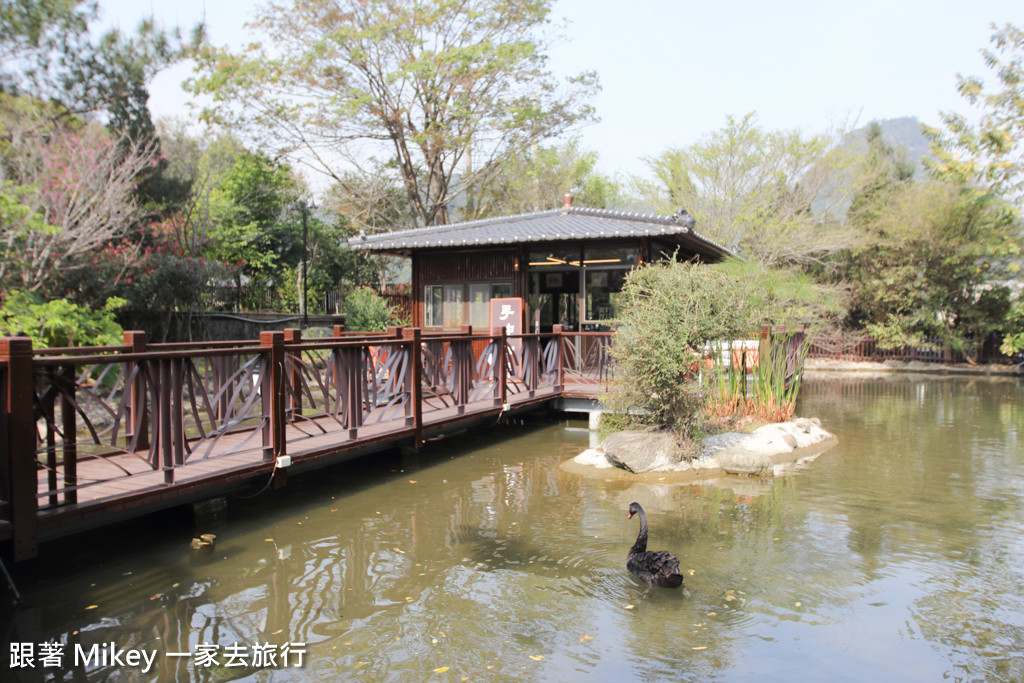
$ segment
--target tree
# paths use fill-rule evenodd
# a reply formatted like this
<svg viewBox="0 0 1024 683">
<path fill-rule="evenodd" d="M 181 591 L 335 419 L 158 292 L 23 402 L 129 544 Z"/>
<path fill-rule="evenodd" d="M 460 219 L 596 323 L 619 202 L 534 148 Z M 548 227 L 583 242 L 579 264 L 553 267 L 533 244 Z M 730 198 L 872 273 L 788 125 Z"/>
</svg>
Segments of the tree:
<svg viewBox="0 0 1024 683">
<path fill-rule="evenodd" d="M 110 127 L 135 141 L 153 135 L 153 126 L 147 104 L 149 95 L 146 85 L 158 71 L 181 58 L 188 48 L 182 44 L 179 30 L 163 30 L 151 20 L 142 20 L 134 34 L 123 34 L 115 28 L 95 37 L 89 26 L 98 18 L 98 3 L 84 0 L 0 0 L 0 92 L 17 95 L 25 94 L 63 106 L 51 110 L 58 115 L 78 115 L 103 112 Z M 192 41 L 196 45 L 202 38 L 202 27 L 197 25 Z"/>
<path fill-rule="evenodd" d="M 494 177 L 483 179 L 469 191 L 468 202 L 463 219 L 468 220 L 495 215 L 523 213 L 561 207 L 563 193 L 571 193 L 579 205 L 595 208 L 609 208 L 620 201 L 621 189 L 615 181 L 597 171 L 598 153 L 581 149 L 579 138 L 573 138 L 557 146 L 539 146 L 530 151 L 525 150 L 508 158 L 502 166 L 495 168 Z"/>
<path fill-rule="evenodd" d="M 28 97 L 17 98 L 0 94 L 0 124 L 6 136 L 1 143 L 0 179 L 4 196 L 4 219 L 0 226 L 0 287 L 40 291 L 61 271 L 82 267 L 84 256 L 123 236 L 141 214 L 134 192 L 140 175 L 154 162 L 156 153 L 153 142 L 133 140 L 125 134 L 109 134 L 105 129 L 77 118 L 53 117 L 63 109 Z"/>
<path fill-rule="evenodd" d="M 546 41 L 540 30 L 548 21 L 552 0 L 462 0 L 294 0 L 289 4 L 270 3 L 257 17 L 256 26 L 270 38 L 267 46 L 256 44 L 240 55 L 208 47 L 197 54 L 199 75 L 192 80 L 193 92 L 212 95 L 216 106 L 204 113 L 207 119 L 242 127 L 265 140 L 279 141 L 286 151 L 302 150 L 302 160 L 341 181 L 339 157 L 357 166 L 383 156 L 395 169 L 419 224 L 448 223 L 451 198 L 514 154 L 592 117 L 592 110 L 584 101 L 597 88 L 594 74 L 580 74 L 561 86 L 546 68 Z"/>
<path fill-rule="evenodd" d="M 962 186 L 973 185 L 982 187 L 1017 203 L 1024 197 L 1024 31 L 1009 23 L 999 30 L 993 23 L 991 42 L 995 50 L 982 50 L 985 64 L 996 76 L 995 88 L 987 89 L 984 80 L 979 77 L 958 75 L 957 89 L 970 105 L 980 108 L 982 113 L 977 122 L 971 122 L 965 116 L 951 112 L 941 113 L 944 129 L 922 125 L 923 131 L 930 141 L 935 159 L 926 161 L 929 171 L 937 178 Z"/>
<path fill-rule="evenodd" d="M 753 112 L 740 119 L 729 117 L 725 126 L 702 141 L 685 148 L 667 150 L 657 157 L 645 160 L 656 180 L 637 180 L 637 189 L 655 209 L 663 213 L 673 213 L 683 206 L 697 221 L 697 231 L 733 250 L 738 250 L 766 266 L 812 263 L 853 244 L 857 236 L 839 221 L 856 183 L 851 173 L 853 156 L 840 143 L 842 138 L 821 136 L 804 139 L 798 132 L 767 132 L 756 126 Z"/>
<path fill-rule="evenodd" d="M 850 310 L 850 324 L 863 328 L 887 347 L 926 344 L 931 337 L 967 353 L 972 362 L 971 342 L 982 342 L 990 335 L 1003 329 L 1011 295 L 1004 283 L 1012 276 L 1005 257 L 1016 233 L 1016 221 L 1003 202 L 992 195 L 933 181 L 901 184 L 887 190 L 885 201 L 876 212 L 856 216 L 854 222 L 864 233 L 865 243 L 850 252 L 840 274 L 849 281 L 853 297 Z"/>
</svg>

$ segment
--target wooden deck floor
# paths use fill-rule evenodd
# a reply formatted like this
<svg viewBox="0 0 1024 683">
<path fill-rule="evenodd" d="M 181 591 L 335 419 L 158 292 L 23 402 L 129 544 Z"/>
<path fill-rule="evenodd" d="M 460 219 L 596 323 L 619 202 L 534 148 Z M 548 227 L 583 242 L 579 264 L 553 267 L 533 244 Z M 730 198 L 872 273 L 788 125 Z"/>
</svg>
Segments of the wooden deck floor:
<svg viewBox="0 0 1024 683">
<path fill-rule="evenodd" d="M 287 472 L 275 471 L 275 461 L 264 457 L 260 427 L 193 443 L 191 453 L 184 463 L 173 467 L 171 483 L 166 482 L 164 468 L 153 469 L 146 453 L 124 453 L 80 460 L 77 465 L 77 502 L 65 502 L 63 493 L 50 494 L 50 469 L 38 470 L 38 533 L 41 540 L 214 495 L 254 480 L 269 482 L 271 474 L 279 482 L 286 481 Z M 378 410 L 369 413 L 364 424 L 352 433 L 333 417 L 323 416 L 290 422 L 285 435 L 286 451 L 292 462 L 287 471 L 298 472 L 392 446 L 411 443 L 415 433 L 411 418 L 393 408 L 390 415 Z M 422 436 L 441 434 L 489 419 L 499 419 L 504 410 L 491 395 L 458 408 L 450 399 L 435 397 L 424 400 Z M 561 391 L 551 386 L 531 392 L 522 390 L 507 396 L 510 410 L 517 410 L 544 403 L 565 395 L 597 395 L 594 384 L 566 384 Z M 63 482 L 64 470 L 58 465 L 56 472 L 58 482 Z"/>
</svg>

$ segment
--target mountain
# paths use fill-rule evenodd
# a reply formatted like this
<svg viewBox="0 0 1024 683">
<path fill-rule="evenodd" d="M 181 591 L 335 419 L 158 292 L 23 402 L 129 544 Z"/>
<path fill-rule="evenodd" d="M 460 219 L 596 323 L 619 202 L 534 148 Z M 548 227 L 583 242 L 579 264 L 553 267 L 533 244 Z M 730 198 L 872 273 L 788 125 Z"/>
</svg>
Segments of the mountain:
<svg viewBox="0 0 1024 683">
<path fill-rule="evenodd" d="M 919 178 L 923 173 L 923 159 L 930 156 L 929 144 L 921 132 L 919 119 L 912 116 L 873 121 L 881 127 L 886 141 L 895 148 L 903 150 L 908 160 L 914 163 L 916 170 L 915 176 Z M 862 141 L 865 137 L 868 125 L 856 130 L 852 133 L 855 139 Z"/>
</svg>

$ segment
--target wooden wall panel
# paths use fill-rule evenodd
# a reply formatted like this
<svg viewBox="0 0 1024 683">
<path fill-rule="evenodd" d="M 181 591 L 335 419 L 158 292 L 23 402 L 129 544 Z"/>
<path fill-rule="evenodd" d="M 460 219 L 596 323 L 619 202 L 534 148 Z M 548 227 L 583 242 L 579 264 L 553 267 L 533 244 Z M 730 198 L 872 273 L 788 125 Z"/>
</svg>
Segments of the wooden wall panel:
<svg viewBox="0 0 1024 683">
<path fill-rule="evenodd" d="M 493 251 L 421 254 L 417 256 L 419 281 L 420 287 L 430 284 L 480 281 L 487 282 L 513 279 L 515 252 L 510 250 Z"/>
</svg>

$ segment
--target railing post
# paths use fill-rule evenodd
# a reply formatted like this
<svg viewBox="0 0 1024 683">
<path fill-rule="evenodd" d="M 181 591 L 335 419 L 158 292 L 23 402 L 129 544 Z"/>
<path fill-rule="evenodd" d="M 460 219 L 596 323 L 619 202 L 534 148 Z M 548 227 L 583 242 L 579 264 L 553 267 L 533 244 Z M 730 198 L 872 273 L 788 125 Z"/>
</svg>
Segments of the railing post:
<svg viewBox="0 0 1024 683">
<path fill-rule="evenodd" d="M 62 424 L 64 438 L 62 455 L 64 474 L 64 503 L 77 503 L 77 468 L 77 422 L 75 406 L 76 381 L 74 364 L 60 367 L 58 378 L 62 388 L 61 392 L 62 398 L 61 404 Z"/>
<path fill-rule="evenodd" d="M 507 355 L 506 351 L 507 343 L 507 331 L 504 326 L 500 328 L 498 350 L 495 369 L 496 374 L 495 378 L 498 388 L 499 405 L 503 411 L 507 400 Z"/>
<path fill-rule="evenodd" d="M 265 331 L 260 333 L 260 344 L 262 352 L 266 355 L 266 372 L 261 379 L 262 405 L 263 414 L 267 420 L 263 430 L 264 436 L 263 461 L 272 461 L 285 454 L 285 419 L 283 383 L 284 347 L 284 336 L 282 332 L 274 331 Z"/>
<path fill-rule="evenodd" d="M 130 444 L 134 438 L 135 450 L 148 450 L 150 445 L 149 441 L 148 414 L 146 400 L 146 386 L 141 363 L 133 362 L 128 369 L 129 374 L 135 373 L 130 390 L 131 394 L 129 400 L 127 440 Z M 147 344 L 145 331 L 124 331 L 123 336 L 124 344 L 130 348 L 129 354 L 145 353 Z"/>
<path fill-rule="evenodd" d="M 423 422 L 422 411 L 422 383 L 421 330 L 417 327 L 403 329 L 403 337 L 407 342 L 409 346 L 408 352 L 410 365 L 406 374 L 406 379 L 412 413 L 412 425 L 414 429 L 413 447 L 418 449 L 422 441 Z"/>
<path fill-rule="evenodd" d="M 557 385 L 556 389 L 559 394 L 563 393 L 564 389 L 564 367 L 563 344 L 563 325 L 557 324 L 552 327 L 556 348 L 557 376 Z"/>
<path fill-rule="evenodd" d="M 287 392 L 286 413 L 293 422 L 297 416 L 302 416 L 301 355 L 301 349 L 293 349 L 287 351 L 285 355 L 285 371 L 287 378 Z M 289 345 L 301 343 L 302 337 L 301 329 L 287 327 L 284 331 L 284 343 Z"/>
<path fill-rule="evenodd" d="M 36 431 L 33 400 L 34 390 L 32 339 L 26 337 L 0 338 L 0 360 L 7 360 L 6 387 L 2 388 L 5 393 L 6 415 L 0 417 L 6 419 L 6 440 L 4 456 L 10 505 L 15 560 L 33 559 L 38 553 L 37 526 L 37 494 Z"/>
<path fill-rule="evenodd" d="M 345 330 L 345 325 L 341 324 L 334 324 L 332 330 L 332 337 L 342 337 Z"/>
<path fill-rule="evenodd" d="M 463 414 L 472 392 L 473 357 L 472 340 L 472 325 L 462 325 L 460 332 L 464 339 L 460 340 L 452 348 L 452 354 L 454 378 L 453 387 L 459 414 Z"/>
</svg>

